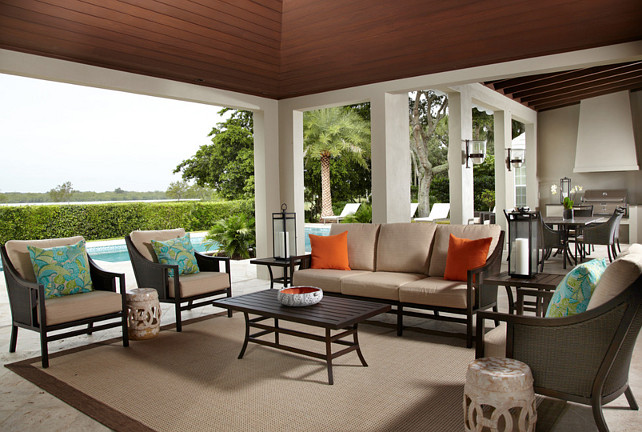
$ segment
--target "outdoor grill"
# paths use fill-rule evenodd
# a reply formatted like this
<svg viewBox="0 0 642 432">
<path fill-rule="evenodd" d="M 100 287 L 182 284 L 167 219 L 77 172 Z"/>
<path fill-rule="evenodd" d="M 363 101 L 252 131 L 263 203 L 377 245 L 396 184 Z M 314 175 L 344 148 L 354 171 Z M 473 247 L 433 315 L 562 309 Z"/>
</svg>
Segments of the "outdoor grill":
<svg viewBox="0 0 642 432">
<path fill-rule="evenodd" d="M 617 207 L 622 207 L 626 209 L 625 217 L 627 217 L 628 210 L 627 203 L 627 191 L 624 189 L 615 189 L 611 190 L 586 190 L 581 200 L 583 205 L 593 205 L 593 215 L 608 216 L 612 215 Z"/>
</svg>

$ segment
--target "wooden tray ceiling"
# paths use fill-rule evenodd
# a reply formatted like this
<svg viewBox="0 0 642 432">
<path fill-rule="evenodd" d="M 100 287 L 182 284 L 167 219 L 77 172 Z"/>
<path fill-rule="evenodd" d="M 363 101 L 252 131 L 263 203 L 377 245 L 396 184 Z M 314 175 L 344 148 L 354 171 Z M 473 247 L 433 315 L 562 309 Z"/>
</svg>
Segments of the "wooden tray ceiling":
<svg viewBox="0 0 642 432">
<path fill-rule="evenodd" d="M 476 1 L 462 0 L 163 0 L 0 0 L 0 48 L 30 53 L 135 73 L 280 99 L 365 84 L 500 62 L 638 40 L 642 40 L 642 5 L 639 0 L 515 0 L 508 2 L 500 0 Z M 520 96 L 522 101 L 536 107 L 549 105 L 529 102 Z"/>
</svg>

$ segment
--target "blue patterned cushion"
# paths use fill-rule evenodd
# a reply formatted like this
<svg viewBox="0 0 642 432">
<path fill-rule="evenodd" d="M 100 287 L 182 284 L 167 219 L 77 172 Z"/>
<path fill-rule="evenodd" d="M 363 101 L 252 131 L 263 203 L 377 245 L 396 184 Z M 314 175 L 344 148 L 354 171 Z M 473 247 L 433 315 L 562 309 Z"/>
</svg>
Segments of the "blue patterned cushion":
<svg viewBox="0 0 642 432">
<path fill-rule="evenodd" d="M 27 246 L 30 256 L 37 282 L 44 286 L 45 298 L 61 297 L 67 295 L 89 292 L 93 289 L 85 246 L 85 241 L 81 240 L 74 245 L 49 248 L 44 249 L 33 246 Z"/>
<path fill-rule="evenodd" d="M 160 264 L 178 265 L 179 270 L 179 274 L 191 274 L 200 273 L 194 253 L 195 252 L 190 240 L 190 235 L 188 232 L 185 236 L 165 241 L 161 241 L 151 240 L 151 243 Z M 169 276 L 173 277 L 173 270 L 169 270 Z"/>
<path fill-rule="evenodd" d="M 589 302 L 594 290 L 606 268 L 607 264 L 605 259 L 595 259 L 579 265 L 569 272 L 557 287 L 546 313 L 546 317 L 561 317 L 574 315 L 586 311 Z"/>
</svg>

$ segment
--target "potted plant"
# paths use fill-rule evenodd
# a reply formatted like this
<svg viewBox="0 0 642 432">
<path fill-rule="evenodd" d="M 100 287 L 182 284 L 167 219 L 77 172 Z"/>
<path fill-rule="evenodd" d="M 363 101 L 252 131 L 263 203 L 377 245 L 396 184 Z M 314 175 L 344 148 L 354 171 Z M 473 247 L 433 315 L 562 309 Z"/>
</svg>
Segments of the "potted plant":
<svg viewBox="0 0 642 432">
<path fill-rule="evenodd" d="M 254 257 L 256 239 L 254 218 L 249 218 L 242 214 L 239 214 L 220 220 L 211 228 L 206 237 L 205 245 L 208 250 L 214 246 L 218 246 L 218 252 L 230 257 L 235 260 L 248 259 Z"/>
<path fill-rule="evenodd" d="M 565 197 L 562 204 L 563 204 L 564 209 L 563 210 L 563 219 L 572 219 L 573 217 L 573 209 L 574 201 L 569 198 L 570 197 Z"/>
</svg>

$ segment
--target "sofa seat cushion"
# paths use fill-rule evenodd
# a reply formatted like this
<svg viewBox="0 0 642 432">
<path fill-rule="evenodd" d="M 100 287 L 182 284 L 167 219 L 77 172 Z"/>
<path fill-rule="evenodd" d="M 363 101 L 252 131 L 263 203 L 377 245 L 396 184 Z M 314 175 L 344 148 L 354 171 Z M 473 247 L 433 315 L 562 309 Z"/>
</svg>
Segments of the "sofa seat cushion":
<svg viewBox="0 0 642 432">
<path fill-rule="evenodd" d="M 196 274 L 182 275 L 179 277 L 179 281 L 181 298 L 189 297 L 215 291 L 226 289 L 230 287 L 229 277 L 228 273 L 216 272 L 201 272 Z M 173 278 L 169 278 L 169 296 L 174 299 L 175 295 L 175 279 Z"/>
<path fill-rule="evenodd" d="M 141 231 L 141 230 L 130 232 L 130 238 L 132 243 L 141 254 L 144 257 L 149 261 L 158 262 L 157 256 L 153 249 L 151 242 L 152 239 L 158 241 L 165 241 L 176 238 L 185 236 L 186 232 L 183 228 L 176 228 L 178 229 Z"/>
<path fill-rule="evenodd" d="M 386 272 L 377 272 L 360 275 L 354 277 L 346 278 L 341 281 L 341 293 L 345 295 L 349 295 L 376 298 L 377 299 L 399 301 L 399 286 L 425 278 L 425 274 Z"/>
<path fill-rule="evenodd" d="M 294 272 L 293 279 L 293 285 L 298 286 L 312 286 L 320 288 L 324 291 L 337 293 L 341 293 L 341 281 L 344 279 L 360 275 L 372 273 L 364 270 L 353 270 L 349 271 L 330 269 L 305 269 Z"/>
<path fill-rule="evenodd" d="M 57 297 L 45 300 L 46 317 L 46 321 L 49 326 L 102 315 L 118 312 L 122 310 L 122 298 L 121 294 L 109 291 L 103 291 L 95 290 L 90 292 L 61 297 Z"/>
<path fill-rule="evenodd" d="M 434 277 L 443 277 L 446 267 L 448 250 L 450 238 L 450 233 L 459 238 L 475 240 L 488 237 L 492 238 L 488 254 L 490 256 L 493 252 L 498 244 L 501 228 L 499 225 L 448 225 L 436 224 L 436 231 L 432 248 L 428 275 Z"/>
<path fill-rule="evenodd" d="M 5 243 L 5 249 L 8 257 L 18 274 L 24 279 L 30 282 L 36 282 L 36 278 L 30 255 L 27 246 L 33 246 L 44 249 L 49 248 L 63 246 L 68 246 L 76 244 L 85 239 L 81 236 L 62 238 L 52 239 L 30 240 L 10 240 Z"/>
<path fill-rule="evenodd" d="M 359 223 L 349 224 L 342 224 L 332 224 L 330 231 L 330 235 L 337 235 L 347 231 L 348 254 L 349 266 L 351 270 L 358 270 L 375 271 L 375 255 L 377 238 L 380 227 L 380 224 L 363 224 Z"/>
<path fill-rule="evenodd" d="M 467 307 L 467 284 L 460 281 L 452 281 L 437 277 L 429 277 L 417 281 L 411 282 L 401 286 L 399 290 L 399 301 L 406 303 L 412 303 L 433 306 L 459 308 L 463 309 Z"/>
<path fill-rule="evenodd" d="M 505 322 L 501 322 L 499 326 L 492 329 L 484 335 L 484 357 L 497 357 L 499 358 L 506 357 L 506 341 L 507 325 Z"/>
<path fill-rule="evenodd" d="M 377 246 L 376 271 L 408 273 L 420 273 L 427 274 L 430 250 L 437 224 L 413 223 L 391 223 L 381 225 Z"/>
</svg>

